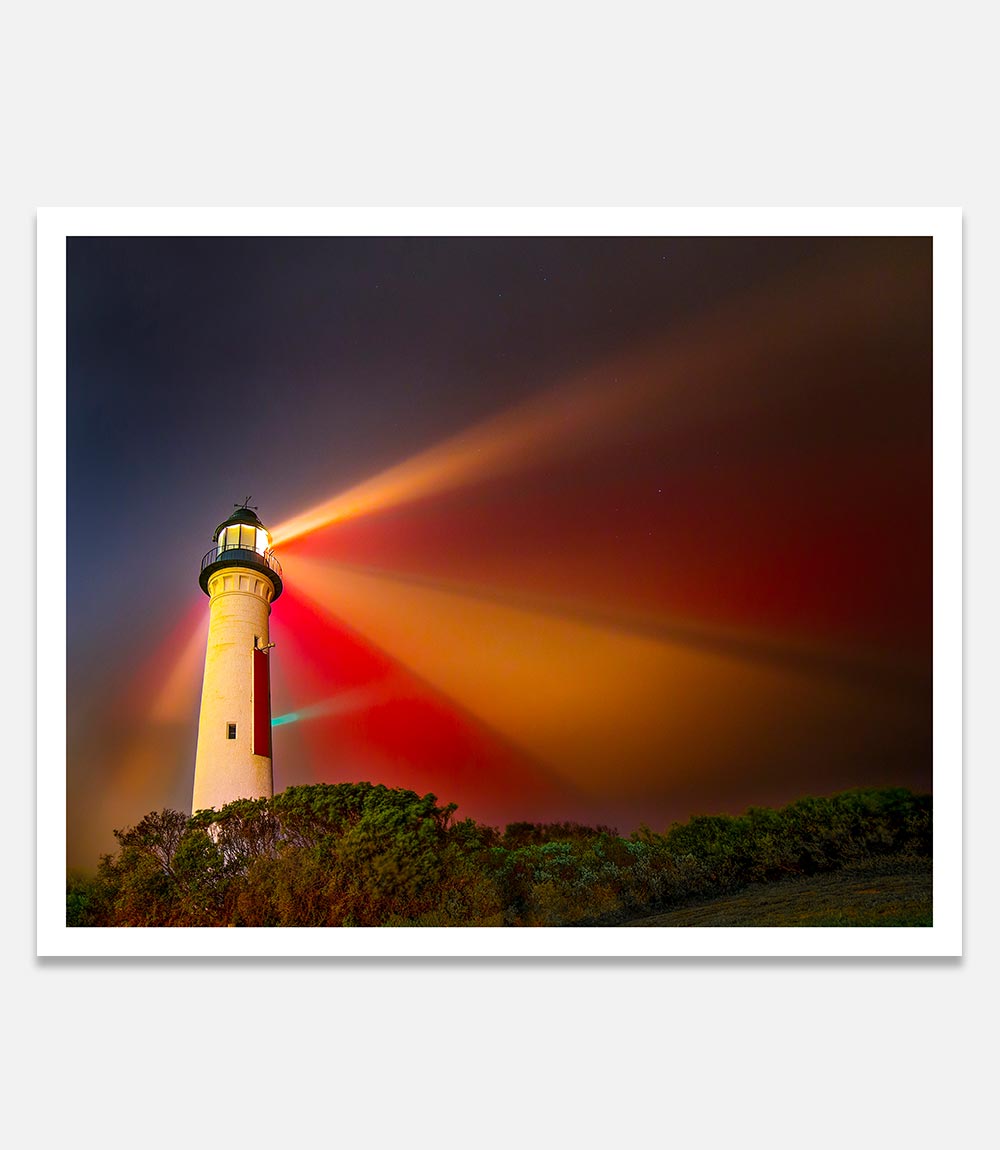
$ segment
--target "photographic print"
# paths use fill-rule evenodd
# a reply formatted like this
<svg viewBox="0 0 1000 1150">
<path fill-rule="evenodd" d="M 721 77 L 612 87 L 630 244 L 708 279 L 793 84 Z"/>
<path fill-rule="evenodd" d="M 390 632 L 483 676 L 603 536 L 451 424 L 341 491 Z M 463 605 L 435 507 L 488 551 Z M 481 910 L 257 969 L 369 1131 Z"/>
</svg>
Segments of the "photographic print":
<svg viewBox="0 0 1000 1150">
<path fill-rule="evenodd" d="M 924 954 L 960 952 L 961 511 L 960 214 L 950 210 L 807 212 L 556 211 L 39 212 L 39 952 L 45 954 Z"/>
</svg>

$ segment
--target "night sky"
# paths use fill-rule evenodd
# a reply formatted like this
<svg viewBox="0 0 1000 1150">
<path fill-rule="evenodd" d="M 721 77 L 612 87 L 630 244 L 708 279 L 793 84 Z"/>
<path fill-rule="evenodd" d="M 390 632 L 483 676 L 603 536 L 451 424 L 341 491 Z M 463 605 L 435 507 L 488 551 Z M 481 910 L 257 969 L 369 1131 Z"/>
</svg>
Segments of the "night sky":
<svg viewBox="0 0 1000 1150">
<path fill-rule="evenodd" d="M 155 808 L 189 808 L 208 605 L 196 578 L 213 530 L 248 494 L 274 536 L 286 586 L 271 615 L 275 786 L 365 779 L 430 792 L 482 822 L 577 819 L 630 829 L 868 784 L 931 787 L 932 464 L 930 239 L 79 238 L 68 241 L 68 844 L 70 864 L 92 867 L 120 828 Z"/>
</svg>

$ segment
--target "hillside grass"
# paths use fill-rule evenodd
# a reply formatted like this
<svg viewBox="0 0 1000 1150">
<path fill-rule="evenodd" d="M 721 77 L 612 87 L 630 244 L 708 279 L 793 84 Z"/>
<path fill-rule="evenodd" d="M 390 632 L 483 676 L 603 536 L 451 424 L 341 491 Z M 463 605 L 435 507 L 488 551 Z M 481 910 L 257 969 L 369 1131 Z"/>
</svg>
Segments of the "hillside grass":
<svg viewBox="0 0 1000 1150">
<path fill-rule="evenodd" d="M 864 867 L 804 878 L 793 878 L 749 887 L 738 893 L 699 902 L 658 914 L 634 918 L 617 925 L 631 927 L 932 927 L 932 871 L 928 861 L 888 871 L 883 867 Z"/>
</svg>

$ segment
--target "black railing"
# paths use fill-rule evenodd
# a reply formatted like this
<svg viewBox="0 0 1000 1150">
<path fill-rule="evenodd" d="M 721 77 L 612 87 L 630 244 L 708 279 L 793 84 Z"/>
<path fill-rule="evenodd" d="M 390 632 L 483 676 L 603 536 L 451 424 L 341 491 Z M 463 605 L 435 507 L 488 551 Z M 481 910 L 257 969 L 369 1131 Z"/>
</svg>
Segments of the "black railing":
<svg viewBox="0 0 1000 1150">
<path fill-rule="evenodd" d="M 237 565 L 242 562 L 265 566 L 275 573 L 280 579 L 282 572 L 280 564 L 270 549 L 263 553 L 252 548 L 242 547 L 238 545 L 214 546 L 203 558 L 201 562 L 201 572 L 218 563 L 224 563 L 228 565 Z"/>
</svg>

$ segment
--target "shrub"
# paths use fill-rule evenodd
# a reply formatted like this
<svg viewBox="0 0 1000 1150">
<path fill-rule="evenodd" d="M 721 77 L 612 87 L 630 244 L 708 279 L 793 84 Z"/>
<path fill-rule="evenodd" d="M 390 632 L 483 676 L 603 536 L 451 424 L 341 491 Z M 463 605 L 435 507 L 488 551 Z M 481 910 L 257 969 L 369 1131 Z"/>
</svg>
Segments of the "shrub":
<svg viewBox="0 0 1000 1150">
<path fill-rule="evenodd" d="M 67 883 L 67 923 L 74 926 L 119 925 L 367 926 L 554 925 L 606 921 L 733 891 L 749 884 L 875 862 L 888 866 L 931 856 L 932 800 L 900 788 L 857 790 L 828 797 L 804 798 L 782 809 L 752 808 L 741 815 L 698 815 L 659 834 L 643 826 L 626 840 L 609 827 L 564 823 L 513 823 L 500 832 L 467 819 L 452 823 L 455 804 L 439 806 L 434 795 L 359 783 L 293 787 L 269 800 L 244 800 L 188 818 L 176 811 L 153 812 L 132 828 L 115 832 L 120 852 L 102 859 L 96 876 L 69 875 Z"/>
</svg>

